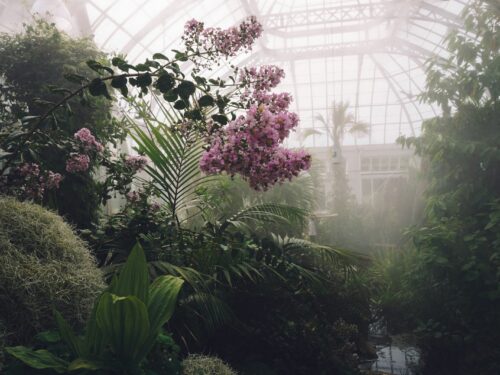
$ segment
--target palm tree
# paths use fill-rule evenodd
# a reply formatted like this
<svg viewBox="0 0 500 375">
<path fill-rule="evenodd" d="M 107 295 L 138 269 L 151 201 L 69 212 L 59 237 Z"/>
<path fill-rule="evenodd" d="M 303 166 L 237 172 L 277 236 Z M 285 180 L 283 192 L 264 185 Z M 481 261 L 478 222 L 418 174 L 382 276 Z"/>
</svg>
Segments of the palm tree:
<svg viewBox="0 0 500 375">
<path fill-rule="evenodd" d="M 355 115 L 351 112 L 349 112 L 349 102 L 341 102 L 337 103 L 333 101 L 332 108 L 331 117 L 325 119 L 320 113 L 314 118 L 321 122 L 324 126 L 325 131 L 332 141 L 334 162 L 342 163 L 342 145 L 344 137 L 347 133 L 354 135 L 364 135 L 369 133 L 369 127 L 367 123 L 356 120 Z"/>
<path fill-rule="evenodd" d="M 332 102 L 331 116 L 324 117 L 322 114 L 315 115 L 315 119 L 319 121 L 323 124 L 323 130 L 319 131 L 315 129 L 306 129 L 300 135 L 302 142 L 309 136 L 315 134 L 325 134 L 331 139 L 333 152 L 332 153 L 333 165 L 332 172 L 334 184 L 333 185 L 333 207 L 336 212 L 340 212 L 349 199 L 349 192 L 345 168 L 345 162 L 342 155 L 342 146 L 344 138 L 346 134 L 359 135 L 369 134 L 369 125 L 363 122 L 356 120 L 356 116 L 349 110 L 349 102 Z M 324 205 L 329 206 L 328 202 Z"/>
</svg>

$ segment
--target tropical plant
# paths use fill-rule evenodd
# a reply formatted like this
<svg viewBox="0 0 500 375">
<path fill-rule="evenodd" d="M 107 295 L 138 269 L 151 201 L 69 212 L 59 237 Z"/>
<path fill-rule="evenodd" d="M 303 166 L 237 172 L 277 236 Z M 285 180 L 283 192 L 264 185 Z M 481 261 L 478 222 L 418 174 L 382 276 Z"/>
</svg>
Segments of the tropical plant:
<svg viewBox="0 0 500 375">
<path fill-rule="evenodd" d="M 118 276 L 114 277 L 110 286 L 97 300 L 83 336 L 79 337 L 75 334 L 59 312 L 54 312 L 60 336 L 71 353 L 70 361 L 62 359 L 43 349 L 35 350 L 21 346 L 5 348 L 7 352 L 30 367 L 37 369 L 51 369 L 58 373 L 65 373 L 73 371 L 86 370 L 90 371 L 105 370 L 111 373 L 128 374 L 141 374 L 144 360 L 157 341 L 163 326 L 172 316 L 183 280 L 172 276 L 162 276 L 150 283 L 146 260 L 142 247 L 137 243 Z"/>
<path fill-rule="evenodd" d="M 0 33 L 0 74 L 2 78 L 0 93 L 2 100 L 0 107 L 0 164 L 2 172 L 0 191 L 26 199 L 33 199 L 58 212 L 80 228 L 88 228 L 97 221 L 99 206 L 106 193 L 90 173 L 99 162 L 94 156 L 89 159 L 90 167 L 86 173 L 67 173 L 65 163 L 71 152 L 78 152 L 72 141 L 75 133 L 82 128 L 88 128 L 102 144 L 117 144 L 124 138 L 125 132 L 121 124 L 110 116 L 111 105 L 106 99 L 88 96 L 75 98 L 71 101 L 71 110 L 61 113 L 40 125 L 38 129 L 27 129 L 27 124 L 45 113 L 47 107 L 59 102 L 61 93 L 77 89 L 81 84 L 76 77 L 93 73 L 84 62 L 90 59 L 100 60 L 105 58 L 90 39 L 73 39 L 47 21 L 35 18 L 33 24 L 25 25 L 24 32 L 17 34 Z M 36 165 L 39 176 L 28 176 L 21 170 L 28 165 Z M 29 136 L 29 142 L 24 138 Z"/>
<path fill-rule="evenodd" d="M 445 114 L 424 123 L 421 137 L 401 139 L 404 144 L 413 146 L 427 165 L 425 172 L 428 185 L 425 195 L 427 199 L 423 226 L 412 231 L 411 236 L 418 255 L 404 279 L 407 312 L 411 327 L 417 330 L 426 365 L 433 374 L 464 373 L 470 372 L 492 374 L 500 371 L 498 337 L 500 322 L 497 312 L 500 308 L 499 277 L 500 241 L 500 206 L 498 197 L 500 160 L 498 149 L 500 134 L 498 129 L 500 80 L 499 33 L 500 9 L 495 1 L 473 1 L 463 10 L 464 31 L 452 31 L 447 39 L 449 55 L 447 60 L 435 60 L 428 63 L 427 91 L 421 97 L 442 106 Z"/>
<path fill-rule="evenodd" d="M 203 151 L 200 133 L 193 131 L 178 132 L 175 125 L 181 122 L 182 118 L 169 102 L 163 103 L 156 95 L 152 94 L 153 101 L 159 108 L 159 114 L 153 113 L 149 104 L 144 101 L 130 100 L 129 101 L 141 121 L 140 125 L 130 116 L 126 117 L 131 129 L 130 134 L 137 144 L 137 151 L 145 155 L 151 160 L 151 164 L 146 166 L 145 170 L 150 180 L 148 182 L 160 200 L 164 203 L 171 214 L 172 221 L 180 225 L 181 220 L 186 218 L 188 212 L 196 207 L 196 190 L 200 188 L 208 181 L 209 177 L 200 174 L 199 163 Z"/>
<path fill-rule="evenodd" d="M 53 328 L 52 308 L 56 308 L 63 313 L 72 324 L 77 325 L 84 323 L 90 311 L 91 303 L 104 287 L 101 271 L 97 267 L 94 259 L 86 245 L 60 216 L 34 204 L 20 202 L 12 198 L 0 197 L 0 319 L 5 325 L 8 332 L 12 332 L 8 339 L 10 343 L 17 343 L 29 340 L 36 331 Z"/>
<path fill-rule="evenodd" d="M 332 102 L 331 116 L 326 118 L 320 114 L 316 115 L 315 119 L 319 121 L 324 126 L 324 130 L 326 134 L 332 141 L 334 152 L 333 157 L 342 160 L 342 146 L 345 135 L 348 134 L 357 135 L 355 134 L 366 135 L 369 131 L 369 125 L 356 119 L 355 115 L 349 112 L 349 102 L 338 102 L 340 103 Z"/>
</svg>

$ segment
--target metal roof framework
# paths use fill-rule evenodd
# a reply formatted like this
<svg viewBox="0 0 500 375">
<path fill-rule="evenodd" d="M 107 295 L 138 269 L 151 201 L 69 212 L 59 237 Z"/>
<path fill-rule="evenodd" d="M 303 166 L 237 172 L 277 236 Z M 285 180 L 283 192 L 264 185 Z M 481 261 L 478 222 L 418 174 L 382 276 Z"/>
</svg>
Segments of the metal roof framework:
<svg viewBox="0 0 500 375">
<path fill-rule="evenodd" d="M 237 64 L 276 64 L 284 67 L 287 77 L 279 89 L 292 92 L 294 99 L 293 109 L 300 114 L 302 128 L 318 128 L 322 126 L 315 118 L 318 113 L 327 116 L 334 101 L 348 101 L 356 118 L 371 125 L 370 135 L 364 138 L 346 137 L 345 144 L 364 144 L 391 143 L 400 135 L 418 135 L 422 121 L 439 113 L 436 108 L 418 101 L 417 96 L 425 86 L 425 61 L 432 56 L 447 56 L 443 41 L 448 30 L 461 27 L 460 12 L 469 1 L 464 0 L 246 0 L 40 0 L 0 0 L 0 31 L 17 31 L 22 21 L 28 20 L 32 12 L 51 13 L 56 22 L 63 24 L 65 30 L 76 35 L 93 35 L 97 45 L 107 51 L 127 54 L 132 61 L 141 61 L 155 52 L 164 51 L 177 47 L 184 23 L 191 18 L 197 18 L 212 26 L 228 27 L 249 15 L 256 15 L 264 27 L 264 34 L 251 54 L 237 59 Z M 304 146 L 329 146 L 328 136 L 318 134 L 307 139 Z M 225 75 L 224 66 L 210 74 Z M 290 145 L 298 145 L 298 139 L 291 139 Z"/>
</svg>

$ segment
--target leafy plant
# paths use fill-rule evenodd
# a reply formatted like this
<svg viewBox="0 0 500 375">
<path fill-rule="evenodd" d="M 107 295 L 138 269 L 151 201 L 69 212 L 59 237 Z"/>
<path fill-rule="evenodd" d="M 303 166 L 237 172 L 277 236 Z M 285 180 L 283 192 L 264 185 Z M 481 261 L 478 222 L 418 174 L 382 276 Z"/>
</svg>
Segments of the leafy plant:
<svg viewBox="0 0 500 375">
<path fill-rule="evenodd" d="M 151 161 L 151 165 L 146 166 L 146 170 L 156 194 L 166 205 L 171 214 L 172 220 L 177 223 L 185 217 L 188 210 L 196 208 L 196 189 L 200 188 L 210 177 L 200 175 L 199 162 L 203 149 L 203 143 L 198 132 L 193 131 L 179 132 L 175 127 L 181 118 L 168 103 L 162 103 L 157 96 L 153 95 L 155 102 L 159 106 L 160 113 L 154 115 L 145 102 L 129 101 L 134 107 L 143 122 L 139 126 L 131 117 L 127 117 L 131 130 L 130 134 L 137 144 L 137 151 L 147 156 Z"/>
<path fill-rule="evenodd" d="M 26 163 L 33 163 L 40 167 L 41 175 L 47 170 L 64 176 L 58 188 L 41 190 L 35 200 L 65 216 L 69 221 L 81 228 L 88 228 L 97 221 L 99 208 L 103 195 L 100 184 L 96 182 L 90 172 L 98 164 L 94 157 L 90 159 L 91 167 L 87 173 L 70 174 L 65 171 L 65 162 L 72 149 L 73 134 L 82 128 L 87 128 L 104 144 L 110 143 L 115 145 L 124 139 L 125 131 L 120 123 L 111 117 L 110 113 L 111 105 L 106 99 L 89 96 L 72 98 L 66 105 L 67 111 L 56 113 L 34 129 L 29 125 L 46 112 L 47 107 L 59 102 L 61 95 L 73 90 L 77 90 L 81 85 L 80 77 L 87 75 L 92 76 L 92 71 L 84 62 L 89 59 L 100 60 L 105 59 L 105 54 L 99 51 L 91 40 L 86 38 L 75 39 L 58 30 L 55 25 L 44 20 L 35 18 L 34 22 L 25 26 L 23 32 L 16 34 L 0 33 L 0 74 L 2 78 L 0 93 L 3 99 L 0 105 L 0 154 L 2 177 L 0 184 L 0 191 L 26 199 L 26 190 L 13 191 L 14 182 L 26 186 L 25 178 L 15 181 L 11 178 L 6 184 L 6 178 L 15 176 L 16 169 Z"/>
<path fill-rule="evenodd" d="M 500 308 L 499 274 L 500 260 L 499 222 L 500 158 L 498 147 L 500 140 L 498 121 L 500 114 L 499 92 L 500 86 L 499 30 L 500 10 L 496 1 L 473 1 L 465 9 L 463 15 L 465 30 L 452 31 L 448 38 L 449 59 L 430 61 L 428 66 L 427 89 L 421 98 L 440 105 L 444 110 L 443 116 L 424 122 L 422 136 L 401 139 L 402 143 L 413 147 L 424 160 L 424 174 L 427 180 L 425 216 L 423 226 L 411 230 L 411 238 L 417 252 L 403 277 L 402 291 L 398 292 L 404 302 L 402 314 L 407 314 L 409 325 L 419 336 L 426 366 L 435 374 L 496 373 L 500 370 L 498 338 L 500 322 L 497 312 Z"/>
<path fill-rule="evenodd" d="M 160 276 L 150 284 L 145 256 L 141 246 L 137 243 L 118 276 L 114 277 L 110 286 L 97 300 L 83 336 L 77 336 L 59 313 L 55 312 L 59 333 L 70 353 L 70 360 L 66 361 L 43 349 L 35 350 L 21 346 L 6 348 L 7 352 L 30 367 L 38 369 L 51 369 L 58 373 L 85 370 L 91 371 L 102 370 L 123 374 L 140 374 L 144 360 L 155 344 L 163 326 L 172 316 L 180 289 L 183 283 L 181 279 L 171 276 Z"/>
</svg>

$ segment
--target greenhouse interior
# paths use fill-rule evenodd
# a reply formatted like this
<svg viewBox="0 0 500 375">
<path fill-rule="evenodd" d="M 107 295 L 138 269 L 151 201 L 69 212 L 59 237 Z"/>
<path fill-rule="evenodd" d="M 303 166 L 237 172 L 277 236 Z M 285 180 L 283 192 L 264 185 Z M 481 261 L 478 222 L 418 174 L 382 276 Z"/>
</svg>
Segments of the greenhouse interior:
<svg viewBox="0 0 500 375">
<path fill-rule="evenodd" d="M 0 374 L 268 375 L 499 375 L 500 363 L 500 0 L 0 0 Z"/>
</svg>

